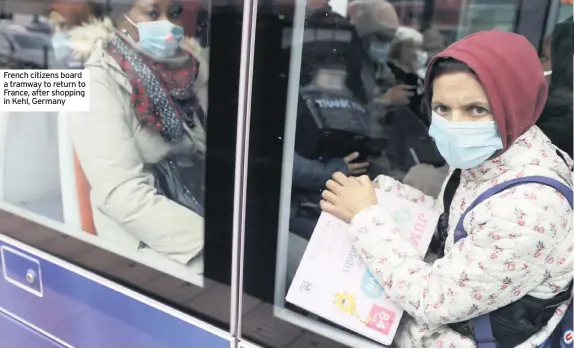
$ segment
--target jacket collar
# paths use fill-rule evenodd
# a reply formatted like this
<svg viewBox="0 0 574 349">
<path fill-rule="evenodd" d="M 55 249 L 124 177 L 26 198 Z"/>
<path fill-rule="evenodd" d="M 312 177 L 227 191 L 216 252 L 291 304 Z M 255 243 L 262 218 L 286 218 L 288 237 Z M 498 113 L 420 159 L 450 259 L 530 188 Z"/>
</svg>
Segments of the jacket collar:
<svg viewBox="0 0 574 349">
<path fill-rule="evenodd" d="M 569 169 L 572 167 L 572 160 L 564 153 L 563 153 L 568 162 L 568 166 L 565 164 L 563 159 L 556 154 L 557 149 L 543 132 L 536 126 L 532 126 L 514 142 L 508 150 L 499 156 L 484 162 L 479 166 L 461 172 L 461 179 L 466 182 L 473 182 L 477 184 L 484 182 L 493 180 L 507 172 L 511 171 L 515 171 L 517 176 L 521 176 L 526 168 L 539 167 L 547 168 L 556 173 L 558 177 L 563 178 L 566 183 L 572 183 L 572 177 Z"/>
<path fill-rule="evenodd" d="M 70 29 L 67 33 L 74 58 L 85 62 L 85 66 L 95 66 L 100 67 L 110 74 L 117 83 L 129 93 L 132 91 L 131 85 L 127 76 L 116 62 L 107 52 L 107 44 L 113 35 L 118 34 L 117 30 L 110 19 L 106 18 L 99 20 L 92 20 L 82 25 Z M 206 82 L 208 78 L 208 67 L 206 62 L 208 53 L 199 44 L 194 38 L 188 37 L 184 37 L 181 43 L 181 47 L 199 61 L 199 66 L 198 81 L 200 84 Z"/>
</svg>

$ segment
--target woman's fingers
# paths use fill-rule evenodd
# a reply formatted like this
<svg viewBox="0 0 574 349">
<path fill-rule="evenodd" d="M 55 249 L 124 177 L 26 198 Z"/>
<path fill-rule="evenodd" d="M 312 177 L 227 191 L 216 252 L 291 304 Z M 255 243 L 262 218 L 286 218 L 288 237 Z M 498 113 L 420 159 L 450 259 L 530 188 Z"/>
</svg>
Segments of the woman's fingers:
<svg viewBox="0 0 574 349">
<path fill-rule="evenodd" d="M 328 190 L 324 190 L 322 193 L 322 196 L 324 200 L 332 204 L 335 204 L 337 201 L 337 195 L 332 192 Z"/>
<path fill-rule="evenodd" d="M 332 192 L 336 194 L 337 194 L 340 192 L 339 190 L 341 186 L 336 181 L 329 179 L 326 183 L 326 188 Z"/>
<path fill-rule="evenodd" d="M 332 177 L 334 181 L 338 183 L 339 185 L 344 186 L 353 185 L 354 183 L 346 176 L 343 173 L 339 172 L 335 172 Z"/>
<path fill-rule="evenodd" d="M 365 175 L 361 175 L 363 176 L 358 177 L 358 181 L 362 184 L 361 185 L 367 186 L 371 186 L 371 181 L 369 177 Z"/>
<path fill-rule="evenodd" d="M 331 203 L 325 200 L 321 200 L 320 205 L 322 211 L 326 212 L 342 220 L 349 222 L 350 220 L 348 216 L 340 209 Z"/>
<path fill-rule="evenodd" d="M 325 200 L 321 200 L 320 203 L 320 207 L 322 211 L 327 212 L 333 214 L 333 213 L 336 209 L 334 205 Z"/>
</svg>

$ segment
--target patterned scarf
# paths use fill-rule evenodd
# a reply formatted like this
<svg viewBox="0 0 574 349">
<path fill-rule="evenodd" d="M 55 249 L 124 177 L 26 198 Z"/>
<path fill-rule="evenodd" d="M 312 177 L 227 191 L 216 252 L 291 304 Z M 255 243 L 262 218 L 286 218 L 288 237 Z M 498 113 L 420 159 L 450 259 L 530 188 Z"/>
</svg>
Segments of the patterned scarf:
<svg viewBox="0 0 574 349">
<path fill-rule="evenodd" d="M 192 57 L 181 67 L 177 69 L 172 69 L 165 64 L 156 62 L 136 52 L 122 39 L 118 35 L 114 35 L 109 43 L 108 53 L 112 56 L 129 78 L 132 89 L 132 104 L 138 121 L 144 126 L 156 129 L 167 142 L 175 143 L 181 141 L 186 133 L 184 123 L 192 130 L 195 126 L 194 116 L 204 123 L 204 113 L 194 89 L 194 84 L 197 72 L 198 62 Z"/>
</svg>

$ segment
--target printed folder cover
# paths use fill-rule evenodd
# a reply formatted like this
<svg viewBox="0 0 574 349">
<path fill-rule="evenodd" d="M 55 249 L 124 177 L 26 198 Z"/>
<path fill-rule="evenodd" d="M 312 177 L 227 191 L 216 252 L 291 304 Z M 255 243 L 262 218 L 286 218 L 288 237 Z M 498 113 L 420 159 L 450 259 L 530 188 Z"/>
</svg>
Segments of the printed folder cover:
<svg viewBox="0 0 574 349">
<path fill-rule="evenodd" d="M 377 282 L 353 247 L 347 232 L 348 224 L 327 213 L 322 213 L 286 297 L 287 301 L 367 337 L 386 345 L 391 344 L 402 316 L 403 310 L 388 299 L 384 292 L 384 288 Z M 416 245 L 422 257 L 426 253 L 439 218 L 439 213 L 393 195 L 377 190 L 378 203 L 390 211 L 405 237 Z"/>
</svg>

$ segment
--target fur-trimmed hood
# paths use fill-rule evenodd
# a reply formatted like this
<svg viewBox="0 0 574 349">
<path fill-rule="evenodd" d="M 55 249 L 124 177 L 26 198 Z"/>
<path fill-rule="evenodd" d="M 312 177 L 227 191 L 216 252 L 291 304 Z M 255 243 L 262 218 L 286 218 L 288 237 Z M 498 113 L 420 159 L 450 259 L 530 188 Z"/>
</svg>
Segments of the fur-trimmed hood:
<svg viewBox="0 0 574 349">
<path fill-rule="evenodd" d="M 118 84 L 131 91 L 131 87 L 124 74 L 119 72 L 121 70 L 117 64 L 105 51 L 105 46 L 116 30 L 112 22 L 108 17 L 101 20 L 93 20 L 80 26 L 70 29 L 67 33 L 69 40 L 69 45 L 72 51 L 72 56 L 76 59 L 82 61 L 87 66 L 99 65 L 103 67 L 107 70 L 110 68 L 120 74 L 112 74 L 115 78 Z M 198 74 L 195 83 L 196 93 L 205 112 L 207 112 L 207 106 L 208 98 L 207 94 L 209 73 L 208 58 L 208 50 L 203 49 L 195 39 L 190 37 L 184 37 L 180 46 L 197 60 L 199 64 Z"/>
<path fill-rule="evenodd" d="M 70 29 L 67 33 L 74 58 L 84 61 L 88 59 L 95 48 L 98 41 L 107 42 L 111 36 L 116 30 L 110 18 L 106 17 L 104 19 L 98 20 L 92 20 L 80 26 Z M 181 47 L 185 50 L 189 52 L 202 63 L 207 60 L 207 50 L 203 49 L 195 39 L 191 37 L 184 37 L 181 43 Z"/>
</svg>

